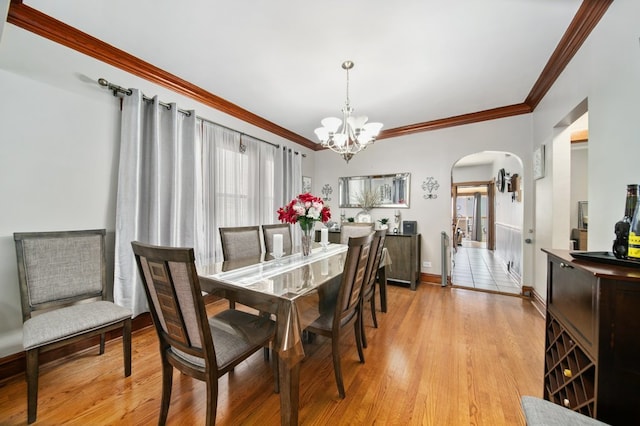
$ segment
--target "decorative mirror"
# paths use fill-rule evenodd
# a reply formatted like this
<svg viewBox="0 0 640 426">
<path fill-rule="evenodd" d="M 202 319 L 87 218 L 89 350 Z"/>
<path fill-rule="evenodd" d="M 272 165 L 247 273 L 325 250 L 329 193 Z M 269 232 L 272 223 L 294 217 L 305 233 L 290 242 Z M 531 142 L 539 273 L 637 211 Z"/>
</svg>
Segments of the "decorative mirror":
<svg viewBox="0 0 640 426">
<path fill-rule="evenodd" d="M 583 230 L 588 229 L 588 202 L 586 201 L 579 201 L 578 204 L 578 228 Z"/>
<path fill-rule="evenodd" d="M 359 195 L 367 191 L 374 191 L 379 194 L 380 202 L 376 207 L 383 208 L 409 208 L 410 178 L 410 173 L 399 173 L 395 174 L 362 176 L 344 177 L 339 178 L 339 188 L 340 208 L 360 208 L 358 201 Z"/>
</svg>

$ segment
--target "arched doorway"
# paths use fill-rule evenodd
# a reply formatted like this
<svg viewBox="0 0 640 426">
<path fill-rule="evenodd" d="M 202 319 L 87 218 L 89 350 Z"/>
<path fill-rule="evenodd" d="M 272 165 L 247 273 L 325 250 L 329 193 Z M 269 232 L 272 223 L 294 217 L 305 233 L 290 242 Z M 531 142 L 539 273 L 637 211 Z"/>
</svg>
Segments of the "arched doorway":
<svg viewBox="0 0 640 426">
<path fill-rule="evenodd" d="M 523 216 L 521 178 L 523 169 L 521 160 L 516 156 L 507 152 L 484 151 L 466 156 L 457 161 L 452 168 L 452 235 L 451 282 L 453 286 L 471 288 L 478 290 L 511 294 L 520 294 L 522 285 L 522 236 Z"/>
</svg>

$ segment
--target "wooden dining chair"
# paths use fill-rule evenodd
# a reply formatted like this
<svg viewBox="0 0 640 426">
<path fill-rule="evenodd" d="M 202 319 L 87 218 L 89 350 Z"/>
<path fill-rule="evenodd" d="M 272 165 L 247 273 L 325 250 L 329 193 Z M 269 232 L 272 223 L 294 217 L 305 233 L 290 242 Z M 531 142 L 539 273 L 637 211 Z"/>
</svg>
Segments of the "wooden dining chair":
<svg viewBox="0 0 640 426">
<path fill-rule="evenodd" d="M 280 223 L 278 224 L 262 225 L 263 236 L 264 240 L 265 252 L 268 253 L 273 253 L 273 235 L 278 234 L 283 234 L 283 249 L 284 255 L 290 255 L 292 252 L 292 241 L 291 228 L 290 224 L 286 223 Z"/>
<path fill-rule="evenodd" d="M 334 373 L 340 397 L 344 399 L 345 393 L 342 376 L 340 358 L 340 334 L 343 329 L 352 324 L 354 329 L 359 357 L 361 362 L 365 362 L 362 346 L 359 309 L 361 305 L 361 296 L 362 286 L 366 277 L 369 254 L 373 235 L 371 234 L 366 236 L 350 238 L 348 242 L 348 249 L 344 265 L 343 275 L 335 304 L 330 304 L 328 310 L 305 329 L 309 332 L 331 338 Z"/>
<path fill-rule="evenodd" d="M 359 237 L 367 235 L 374 231 L 374 223 L 345 223 L 341 226 L 340 241 L 341 244 L 347 244 L 350 237 Z"/>
<path fill-rule="evenodd" d="M 364 325 L 364 309 L 366 304 L 369 304 L 374 327 L 378 328 L 375 306 L 375 286 L 377 279 L 383 252 L 386 235 L 386 230 L 379 230 L 374 233 L 369 254 L 369 258 L 367 268 L 367 277 L 363 285 L 362 296 L 362 305 L 359 311 L 363 348 L 367 348 L 367 343 Z"/>
<path fill-rule="evenodd" d="M 269 318 L 231 309 L 226 310 L 208 318 L 206 312 L 194 259 L 193 249 L 154 246 L 131 242 L 158 338 L 162 367 L 162 393 L 159 426 L 166 423 L 171 398 L 173 369 L 206 383 L 207 403 L 206 425 L 214 425 L 217 412 L 218 378 L 230 371 L 237 365 L 264 346 L 268 346 L 275 336 L 276 326 Z M 278 358 L 274 356 L 274 372 L 277 387 Z"/>
<path fill-rule="evenodd" d="M 260 231 L 260 226 L 244 226 L 240 227 L 220 227 L 219 230 L 224 261 L 231 261 L 249 258 L 258 257 L 262 254 Z M 235 308 L 235 301 L 229 301 L 229 308 Z M 264 356 L 268 357 L 267 352 Z"/>
<path fill-rule="evenodd" d="M 37 415 L 39 357 L 41 353 L 96 336 L 100 336 L 99 353 L 104 354 L 106 333 L 113 330 L 121 330 L 123 338 L 124 377 L 131 376 L 131 311 L 112 302 L 107 292 L 105 238 L 106 230 L 93 230 L 46 232 L 14 233 L 23 320 L 23 345 L 26 352 L 27 403 L 28 423 L 35 422 Z"/>
<path fill-rule="evenodd" d="M 220 227 L 219 230 L 224 261 L 234 260 L 257 256 L 261 255 L 262 251 L 261 243 L 260 230 L 260 226 L 244 226 L 240 227 Z"/>
</svg>

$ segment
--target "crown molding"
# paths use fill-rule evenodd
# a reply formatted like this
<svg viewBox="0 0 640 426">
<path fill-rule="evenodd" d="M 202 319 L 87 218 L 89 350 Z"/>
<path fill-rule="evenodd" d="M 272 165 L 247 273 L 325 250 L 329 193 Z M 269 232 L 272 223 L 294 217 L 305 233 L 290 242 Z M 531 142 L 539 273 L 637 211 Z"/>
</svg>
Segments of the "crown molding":
<svg viewBox="0 0 640 426">
<path fill-rule="evenodd" d="M 318 144 L 244 109 L 197 86 L 62 22 L 23 4 L 21 0 L 11 0 L 7 22 L 159 85 L 260 128 L 315 151 L 324 149 Z M 541 74 L 523 103 L 506 106 L 384 130 L 380 134 L 377 139 L 384 139 L 507 117 L 529 113 L 534 110 L 607 10 L 613 0 L 584 0 Z"/>
<path fill-rule="evenodd" d="M 409 135 L 410 134 L 468 124 L 508 117 L 532 112 L 530 106 L 523 103 L 480 111 L 421 123 L 389 129 L 381 132 L 377 139 L 389 138 Z"/>
<path fill-rule="evenodd" d="M 317 144 L 303 137 L 242 108 L 195 85 L 136 57 L 51 17 L 16 0 L 12 0 L 7 18 L 7 22 L 118 68 L 175 92 L 188 97 L 208 106 L 291 141 L 311 149 L 316 149 Z"/>
<path fill-rule="evenodd" d="M 534 110 L 554 83 L 605 13 L 614 0 L 583 0 L 582 4 L 564 34 L 533 87 L 524 102 Z"/>
</svg>

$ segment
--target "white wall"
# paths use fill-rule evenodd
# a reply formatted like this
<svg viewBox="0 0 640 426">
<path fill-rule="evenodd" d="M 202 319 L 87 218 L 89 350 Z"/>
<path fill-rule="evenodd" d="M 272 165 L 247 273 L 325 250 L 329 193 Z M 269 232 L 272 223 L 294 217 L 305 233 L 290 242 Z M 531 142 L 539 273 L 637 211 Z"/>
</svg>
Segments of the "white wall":
<svg viewBox="0 0 640 426">
<path fill-rule="evenodd" d="M 452 171 L 452 182 L 455 183 L 474 182 L 481 181 L 489 181 L 494 179 L 494 171 L 491 164 L 482 164 L 484 165 L 461 166 L 455 166 Z"/>
<path fill-rule="evenodd" d="M 514 200 L 512 192 L 508 192 L 507 185 L 505 185 L 505 192 L 496 191 L 495 195 L 496 207 L 496 223 L 520 229 L 521 230 L 523 223 L 523 206 L 525 197 L 523 193 L 521 201 Z M 497 176 L 499 170 L 503 168 L 511 176 L 518 174 L 521 178 L 524 172 L 522 163 L 518 157 L 514 155 L 508 155 L 493 164 L 493 175 Z"/>
</svg>

